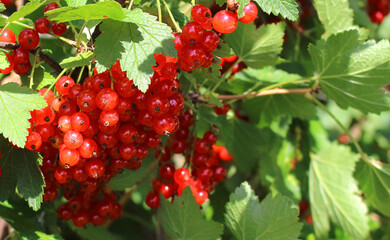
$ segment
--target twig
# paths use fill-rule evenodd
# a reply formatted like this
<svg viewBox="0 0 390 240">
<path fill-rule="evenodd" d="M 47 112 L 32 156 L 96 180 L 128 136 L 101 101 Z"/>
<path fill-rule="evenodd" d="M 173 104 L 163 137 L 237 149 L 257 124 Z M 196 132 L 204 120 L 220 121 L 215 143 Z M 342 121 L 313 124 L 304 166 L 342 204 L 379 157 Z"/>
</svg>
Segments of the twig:
<svg viewBox="0 0 390 240">
<path fill-rule="evenodd" d="M 160 0 L 157 0 L 157 4 L 158 16 L 158 21 L 161 22 L 162 22 L 162 16 L 161 7 Z"/>
<path fill-rule="evenodd" d="M 175 27 L 177 32 L 181 32 L 181 28 L 180 27 L 174 18 L 174 17 L 170 9 L 168 4 L 164 1 L 166 0 L 163 0 L 165 6 L 168 12 L 170 18 Z"/>
<path fill-rule="evenodd" d="M 35 55 L 35 56 L 31 72 L 30 77 L 30 82 L 29 87 L 31 90 L 33 86 L 34 74 L 36 66 L 40 51 L 38 50 L 40 49 L 38 49 Z"/>
<path fill-rule="evenodd" d="M 130 5 L 129 3 L 128 9 L 131 10 L 131 8 L 134 2 L 134 0 L 131 0 Z"/>
<path fill-rule="evenodd" d="M 234 100 L 249 98 L 254 97 L 258 97 L 270 95 L 285 94 L 302 94 L 309 93 L 313 91 L 311 88 L 297 89 L 283 89 L 277 88 L 275 89 L 267 90 L 260 92 L 251 92 L 246 94 L 230 95 L 223 95 L 217 96 L 218 99 L 223 101 Z"/>
</svg>

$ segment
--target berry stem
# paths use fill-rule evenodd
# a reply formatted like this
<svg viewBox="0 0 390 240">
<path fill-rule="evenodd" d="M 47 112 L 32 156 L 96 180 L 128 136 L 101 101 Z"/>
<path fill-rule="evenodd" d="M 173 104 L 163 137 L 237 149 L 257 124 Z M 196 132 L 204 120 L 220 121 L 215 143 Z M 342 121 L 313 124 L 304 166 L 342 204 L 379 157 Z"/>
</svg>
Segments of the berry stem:
<svg viewBox="0 0 390 240">
<path fill-rule="evenodd" d="M 80 70 L 78 78 L 76 83 L 80 83 L 79 82 L 81 79 L 85 66 L 83 66 Z"/>
<path fill-rule="evenodd" d="M 14 23 L 25 28 L 32 29 L 34 29 L 34 27 L 28 25 L 20 22 L 18 21 L 13 21 L 13 23 Z M 6 28 L 5 26 L 4 29 Z"/>
<path fill-rule="evenodd" d="M 62 70 L 62 71 L 53 82 L 42 97 L 44 98 L 49 91 L 53 88 L 55 84 L 61 76 L 63 76 L 68 69 L 66 68 Z"/>
<path fill-rule="evenodd" d="M 162 17 L 161 6 L 160 0 L 157 0 L 157 4 L 158 14 L 158 20 L 161 24 L 162 21 Z"/>
<path fill-rule="evenodd" d="M 134 0 L 131 0 L 129 5 L 128 8 L 130 11 L 131 9 L 131 8 L 134 2 Z"/>
<path fill-rule="evenodd" d="M 80 30 L 77 36 L 76 44 L 76 48 L 78 48 L 80 44 L 81 38 L 81 34 L 82 36 L 83 31 L 86 26 L 88 22 L 89 21 L 85 21 Z"/>
<path fill-rule="evenodd" d="M 170 9 L 168 4 L 167 4 L 165 0 L 163 0 L 165 6 L 168 12 L 170 18 L 172 22 L 175 27 L 177 32 L 181 32 L 182 31 L 180 27 L 174 18 L 174 17 Z"/>
<path fill-rule="evenodd" d="M 306 98 L 314 103 L 329 115 L 339 126 L 349 137 L 360 155 L 362 160 L 368 163 L 370 163 L 366 156 L 361 147 L 357 141 L 351 134 L 350 132 L 340 121 L 329 109 L 310 93 L 306 93 L 305 96 Z"/>
<path fill-rule="evenodd" d="M 33 85 L 34 72 L 35 72 L 36 65 L 40 51 L 40 49 L 38 48 L 35 55 L 32 68 L 30 76 L 30 81 L 29 88 L 32 89 Z"/>
</svg>

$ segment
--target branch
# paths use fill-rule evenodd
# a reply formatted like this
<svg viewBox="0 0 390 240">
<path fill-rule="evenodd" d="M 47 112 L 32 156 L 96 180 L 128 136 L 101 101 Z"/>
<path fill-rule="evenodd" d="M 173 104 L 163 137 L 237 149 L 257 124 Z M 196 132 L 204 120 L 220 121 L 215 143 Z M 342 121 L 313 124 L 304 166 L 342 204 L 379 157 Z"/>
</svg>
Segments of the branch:
<svg viewBox="0 0 390 240">
<path fill-rule="evenodd" d="M 218 99 L 224 101 L 242 99 L 248 98 L 265 96 L 269 95 L 286 94 L 302 94 L 309 93 L 313 91 L 311 88 L 299 89 L 283 89 L 277 88 L 275 89 L 267 90 L 260 92 L 253 92 L 245 94 L 231 95 L 221 95 L 217 96 Z"/>
<path fill-rule="evenodd" d="M 39 59 L 43 61 L 48 64 L 51 68 L 55 70 L 58 75 L 62 70 L 61 66 L 54 60 L 48 55 L 42 52 L 40 48 L 38 46 L 38 48 L 30 50 L 28 51 L 31 53 L 35 55 L 38 52 Z M 11 50 L 14 50 L 20 47 L 20 45 L 15 43 L 0 42 L 0 48 Z"/>
</svg>

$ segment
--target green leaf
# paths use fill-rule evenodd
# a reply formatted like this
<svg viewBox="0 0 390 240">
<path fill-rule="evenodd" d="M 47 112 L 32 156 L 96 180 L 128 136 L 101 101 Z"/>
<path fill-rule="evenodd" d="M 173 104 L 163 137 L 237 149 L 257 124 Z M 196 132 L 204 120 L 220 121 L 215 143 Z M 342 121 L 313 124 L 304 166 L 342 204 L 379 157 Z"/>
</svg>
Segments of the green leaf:
<svg viewBox="0 0 390 240">
<path fill-rule="evenodd" d="M 7 20 L 8 23 L 15 21 L 30 14 L 39 8 L 47 3 L 47 1 L 45 0 L 32 0 L 25 5 L 21 7 L 18 11 L 14 12 Z"/>
<path fill-rule="evenodd" d="M 182 196 L 176 198 L 173 203 L 167 200 L 161 195 L 161 204 L 158 210 L 158 213 L 161 219 L 162 226 L 169 237 L 173 239 L 198 240 L 214 240 L 219 238 L 223 231 L 223 225 L 212 220 L 206 221 L 199 206 L 195 201 L 191 190 L 188 186 L 183 192 Z"/>
<path fill-rule="evenodd" d="M 45 14 L 50 20 L 60 22 L 66 22 L 76 20 L 82 20 L 89 21 L 87 20 L 106 19 L 112 19 L 120 21 L 130 18 L 125 12 L 128 10 L 123 10 L 120 4 L 114 1 L 106 1 L 104 2 L 98 2 L 98 3 L 75 7 L 61 7 L 45 13 Z"/>
<path fill-rule="evenodd" d="M 244 7 L 250 3 L 250 0 L 237 0 L 234 2 L 239 3 L 239 7 L 237 11 L 238 17 L 239 18 L 243 17 L 244 16 L 243 11 Z"/>
<path fill-rule="evenodd" d="M 268 65 L 275 65 L 279 59 L 278 55 L 281 53 L 282 48 L 285 25 L 284 23 L 262 25 L 258 30 L 254 24 L 247 24 L 239 23 L 237 29 L 231 34 L 226 35 L 224 39 L 226 42 L 234 51 L 239 57 L 239 61 L 243 61 L 250 67 L 258 69 Z"/>
<path fill-rule="evenodd" d="M 87 52 L 85 53 L 81 53 L 75 57 L 71 57 L 67 58 L 60 62 L 60 66 L 63 68 L 74 68 L 87 65 L 94 59 L 95 54 L 92 52 Z"/>
<path fill-rule="evenodd" d="M 14 228 L 24 239 L 35 240 L 62 240 L 63 238 L 58 235 L 51 235 L 44 233 L 42 227 L 38 223 L 38 219 L 35 219 L 33 213 L 25 209 L 20 209 L 16 206 L 5 203 L 0 203 L 0 217 L 4 220 Z"/>
<path fill-rule="evenodd" d="M 48 72 L 47 72 L 43 66 L 39 66 L 34 70 L 33 83 L 34 81 L 33 87 L 34 89 L 39 90 L 50 85 L 55 81 L 55 77 L 54 77 Z M 27 86 L 29 85 L 30 80 L 30 76 L 25 74 L 20 76 L 22 83 L 22 85 Z"/>
<path fill-rule="evenodd" d="M 380 87 L 390 84 L 390 80 L 388 77 L 390 74 L 390 45 L 388 41 L 384 40 L 377 43 L 373 40 L 365 42 L 360 41 L 357 29 L 332 35 L 326 40 L 320 40 L 314 45 L 309 45 L 309 51 L 316 69 L 321 88 L 328 98 L 332 99 L 342 108 L 353 107 L 365 113 L 371 112 L 376 113 L 390 109 L 390 104 Z"/>
<path fill-rule="evenodd" d="M 145 20 L 139 23 L 127 23 L 110 20 L 106 20 L 100 27 L 102 33 L 97 39 L 95 43 L 96 48 L 94 53 L 96 54 L 97 68 L 99 72 L 103 71 L 108 68 L 119 59 L 122 69 L 127 72 L 127 77 L 133 80 L 136 86 L 143 92 L 147 90 L 153 71 L 152 67 L 155 63 L 153 53 L 162 53 L 176 58 L 176 49 L 174 48 L 173 37 L 171 34 L 171 29 L 166 25 L 157 21 L 155 17 L 145 13 L 144 12 Z"/>
<path fill-rule="evenodd" d="M 4 52 L 0 52 L 0 69 L 5 69 L 9 67 L 10 66 L 10 62 L 9 62 L 7 57 Z"/>
<path fill-rule="evenodd" d="M 368 223 L 367 208 L 360 197 L 356 193 L 358 189 L 355 181 L 352 175 L 359 156 L 354 153 L 347 147 L 338 145 L 334 143 L 321 149 L 319 153 L 313 156 L 310 166 L 309 175 L 309 193 L 315 233 L 318 239 L 328 239 L 328 233 L 330 229 L 329 219 L 338 226 L 340 226 L 353 239 L 365 239 L 369 234 Z"/>
<path fill-rule="evenodd" d="M 5 9 L 6 11 L 6 8 L 3 3 L 0 3 L 0 12 L 4 11 Z"/>
<path fill-rule="evenodd" d="M 320 20 L 324 26 L 325 30 L 324 38 L 328 38 L 330 35 L 350 29 L 353 25 L 353 11 L 349 7 L 349 0 L 314 0 L 314 5 L 317 11 Z"/>
<path fill-rule="evenodd" d="M 229 153 L 233 155 L 235 164 L 238 168 L 244 172 L 249 171 L 257 164 L 260 156 L 261 147 L 267 139 L 261 130 L 257 128 L 252 124 L 236 119 L 227 120 L 224 116 L 218 117 L 218 122 L 212 122 L 215 124 L 221 129 L 220 136 L 221 134 L 221 139 L 227 148 Z M 252 144 L 241 144 L 246 142 L 250 143 Z"/>
<path fill-rule="evenodd" d="M 272 12 L 276 16 L 280 14 L 283 18 L 286 18 L 290 20 L 295 21 L 298 19 L 299 13 L 298 8 L 298 4 L 293 0 L 254 0 L 260 7 L 263 11 L 269 14 Z"/>
<path fill-rule="evenodd" d="M 44 72 L 43 75 L 42 79 L 39 83 L 36 89 L 39 90 L 45 87 L 47 87 L 52 84 L 54 83 L 56 78 L 51 75 L 50 73 L 46 72 Z"/>
<path fill-rule="evenodd" d="M 38 162 L 41 162 L 41 157 L 35 152 L 25 149 L 15 148 L 10 145 L 7 140 L 0 136 L 0 151 L 2 155 L 0 159 L 0 167 L 2 170 L 2 174 L 0 177 L 0 201 L 3 201 L 7 199 L 15 193 L 15 189 L 17 189 L 18 193 L 22 195 L 25 200 L 27 200 L 30 207 L 37 211 L 40 207 L 42 200 L 44 181 L 43 176 L 38 167 Z"/>
<path fill-rule="evenodd" d="M 216 0 L 216 3 L 221 6 L 226 3 L 226 0 Z"/>
<path fill-rule="evenodd" d="M 95 240 L 124 240 L 124 238 L 109 231 L 105 228 L 101 226 L 98 226 L 88 225 L 83 228 L 77 227 L 70 223 L 69 224 L 71 227 L 77 234 L 78 235 L 84 239 Z"/>
<path fill-rule="evenodd" d="M 28 130 L 27 130 L 30 126 L 28 119 L 31 118 L 29 111 L 44 108 L 47 104 L 39 94 L 33 90 L 26 87 L 21 87 L 14 83 L 8 83 L 0 87 L 0 132 L 14 144 L 19 147 L 24 147 L 26 139 L 28 135 Z"/>
<path fill-rule="evenodd" d="M 65 1 L 67 4 L 67 6 L 72 7 L 77 7 L 85 5 L 87 2 L 87 0 L 65 0 Z"/>
<path fill-rule="evenodd" d="M 290 240 L 294 240 L 298 238 L 302 225 L 298 220 L 299 210 L 289 198 L 278 195 L 274 197 L 268 195 L 260 204 L 258 198 L 247 182 L 243 182 L 240 187 L 236 188 L 235 192 L 230 195 L 229 201 L 226 205 L 226 211 L 225 218 L 226 224 L 237 240 L 246 240 L 250 239 L 257 240 L 272 240 L 277 239 Z"/>
<path fill-rule="evenodd" d="M 147 165 L 146 167 L 144 163 L 141 168 L 136 171 L 133 171 L 125 169 L 123 172 L 117 175 L 113 178 L 111 180 L 107 185 L 112 189 L 116 191 L 121 191 L 126 190 L 126 189 L 131 187 L 145 177 L 147 170 Z"/>
<path fill-rule="evenodd" d="M 219 45 L 215 51 L 213 51 L 213 55 L 219 57 L 227 57 L 235 55 L 235 54 L 232 48 L 229 47 L 223 39 L 220 39 Z"/>
<path fill-rule="evenodd" d="M 373 160 L 368 163 L 364 162 L 357 172 L 356 177 L 359 182 L 361 189 L 364 193 L 369 202 L 378 210 L 383 214 L 390 217 L 390 205 L 386 199 L 390 199 L 390 164 L 386 164 Z"/>
</svg>

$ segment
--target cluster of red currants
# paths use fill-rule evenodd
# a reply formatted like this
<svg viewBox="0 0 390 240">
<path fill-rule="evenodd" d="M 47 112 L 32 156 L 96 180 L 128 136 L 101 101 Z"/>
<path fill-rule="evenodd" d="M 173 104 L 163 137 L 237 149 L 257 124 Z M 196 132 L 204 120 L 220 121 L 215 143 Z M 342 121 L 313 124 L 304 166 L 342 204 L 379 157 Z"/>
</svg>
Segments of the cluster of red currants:
<svg viewBox="0 0 390 240">
<path fill-rule="evenodd" d="M 35 25 L 35 29 L 26 29 L 22 30 L 18 36 L 18 42 L 21 47 L 12 51 L 12 55 L 6 53 L 7 58 L 10 64 L 8 68 L 4 69 L 0 69 L 0 73 L 7 74 L 14 70 L 17 74 L 21 75 L 25 74 L 29 71 L 31 67 L 29 51 L 38 47 L 40 39 L 39 33 L 43 34 L 49 32 L 50 28 L 52 31 L 52 33 L 61 36 L 65 32 L 66 28 L 66 24 L 53 22 L 52 24 L 47 18 L 43 17 L 36 20 Z M 3 33 L 0 37 L 0 41 L 5 42 L 11 43 L 15 43 L 16 39 L 15 35 L 13 31 L 9 29 L 4 29 Z M 58 7 L 57 3 L 53 2 L 45 6 L 44 11 L 45 12 L 55 9 Z"/>
<path fill-rule="evenodd" d="M 43 157 L 43 163 L 41 170 L 45 178 L 46 185 L 44 195 L 44 201 L 53 201 L 58 197 L 57 189 L 61 188 L 63 196 L 69 201 L 58 209 L 58 216 L 66 221 L 72 219 L 75 226 L 82 226 L 90 222 L 96 225 L 100 225 L 107 219 L 115 219 L 121 215 L 121 205 L 115 202 L 116 196 L 105 184 L 124 168 L 135 170 L 141 167 L 142 161 L 148 154 L 148 149 L 156 149 L 160 143 L 160 135 L 169 135 L 175 132 L 179 126 L 179 120 L 178 116 L 184 105 L 184 99 L 179 91 L 180 84 L 176 77 L 177 66 L 175 58 L 166 57 L 161 54 L 156 54 L 155 58 L 157 62 L 149 89 L 146 93 L 141 92 L 126 76 L 126 72 L 122 71 L 118 62 L 105 72 L 86 78 L 83 84 L 76 84 L 74 80 L 67 76 L 60 77 L 54 86 L 60 96 L 56 98 L 52 90 L 42 89 L 38 92 L 43 96 L 48 106 L 42 109 L 31 111 L 31 125 L 25 146 L 28 149 L 40 152 Z M 99 199 L 99 191 L 103 189 L 104 199 Z"/>
<path fill-rule="evenodd" d="M 179 117 L 180 121 L 180 127 L 174 135 L 169 140 L 167 145 L 162 149 L 157 149 L 155 153 L 156 157 L 162 165 L 159 169 L 159 176 L 152 181 L 153 190 L 149 192 L 145 200 L 146 204 L 152 208 L 157 208 L 160 204 L 160 193 L 167 199 L 172 198 L 176 195 L 181 196 L 183 189 L 189 186 L 191 189 L 196 202 L 200 205 L 204 203 L 208 198 L 208 194 L 213 190 L 216 183 L 222 181 L 226 175 L 226 170 L 219 161 L 230 161 L 234 158 L 228 152 L 226 148 L 222 146 L 215 145 L 217 141 L 217 137 L 215 133 L 211 131 L 205 132 L 202 139 L 196 138 L 190 136 L 190 128 L 193 124 L 193 114 L 188 110 L 181 113 Z M 190 166 L 191 172 L 187 167 L 175 168 L 174 163 L 167 163 L 171 158 L 172 153 L 179 154 L 186 154 L 185 166 Z"/>
<path fill-rule="evenodd" d="M 371 22 L 378 24 L 381 24 L 384 18 L 389 14 L 390 10 L 390 1 L 388 0 L 367 0 L 367 8 L 368 14 L 371 20 Z"/>
<path fill-rule="evenodd" d="M 183 28 L 182 33 L 176 33 L 174 42 L 179 57 L 178 60 L 178 64 L 181 70 L 186 71 L 191 71 L 197 68 L 202 67 L 209 68 L 213 62 L 214 57 L 212 52 L 219 46 L 219 35 L 216 33 L 232 33 L 236 28 L 239 21 L 246 23 L 251 23 L 256 19 L 258 12 L 257 6 L 252 2 L 244 7 L 244 16 L 238 20 L 237 13 L 231 11 L 225 10 L 220 11 L 213 17 L 210 9 L 203 5 L 199 4 L 193 7 L 191 14 L 194 21 L 187 23 Z M 216 31 L 212 31 L 213 28 Z"/>
</svg>

